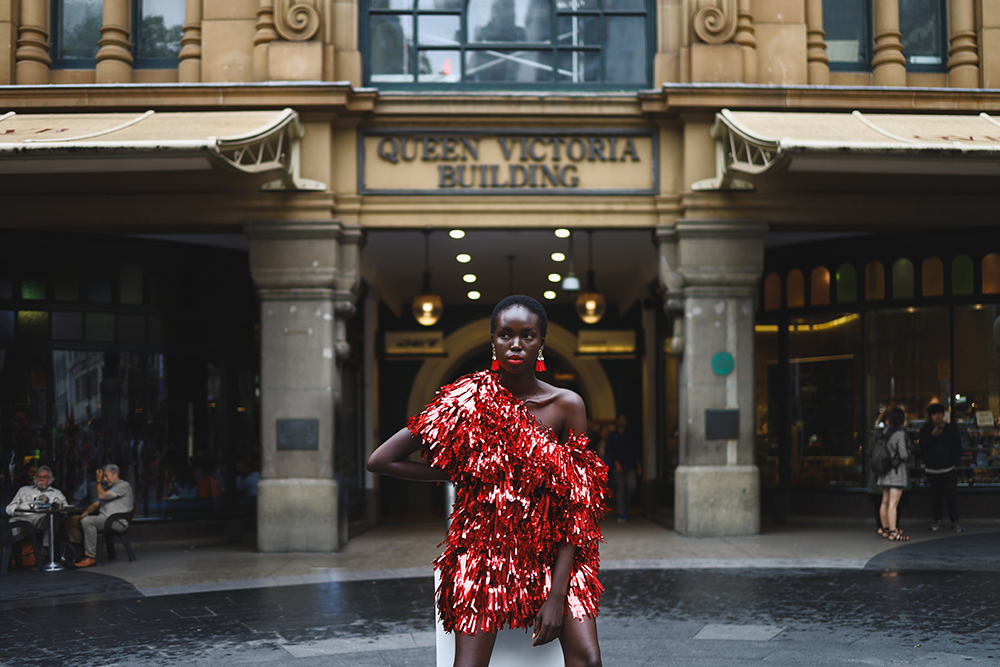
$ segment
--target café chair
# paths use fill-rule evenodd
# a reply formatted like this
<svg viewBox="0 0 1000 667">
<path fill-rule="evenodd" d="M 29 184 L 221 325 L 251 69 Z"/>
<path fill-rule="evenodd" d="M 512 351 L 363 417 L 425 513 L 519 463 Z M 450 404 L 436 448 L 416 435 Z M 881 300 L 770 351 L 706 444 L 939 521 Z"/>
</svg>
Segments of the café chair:
<svg viewBox="0 0 1000 667">
<path fill-rule="evenodd" d="M 114 544 L 114 536 L 118 536 L 121 540 L 130 562 L 136 561 L 136 557 L 127 534 L 128 527 L 131 523 L 135 510 L 134 506 L 129 512 L 117 513 L 109 516 L 104 524 L 104 528 L 98 532 L 96 566 L 102 566 L 104 561 L 103 554 L 105 544 L 109 560 L 115 560 L 117 556 Z M 127 521 L 126 530 L 120 533 L 116 532 L 112 527 L 118 521 Z"/>
<path fill-rule="evenodd" d="M 21 548 L 11 548 L 17 543 L 27 539 L 31 542 L 37 562 L 40 558 L 40 552 L 33 524 L 25 521 L 11 521 L 0 524 L 0 576 L 6 576 L 8 569 L 9 559 L 12 551 L 17 567 L 23 567 Z"/>
</svg>

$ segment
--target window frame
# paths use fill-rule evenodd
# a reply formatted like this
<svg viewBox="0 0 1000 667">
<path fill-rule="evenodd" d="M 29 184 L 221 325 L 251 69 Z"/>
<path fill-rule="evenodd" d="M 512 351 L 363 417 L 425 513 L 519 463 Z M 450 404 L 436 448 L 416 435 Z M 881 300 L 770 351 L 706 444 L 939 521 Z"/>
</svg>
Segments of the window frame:
<svg viewBox="0 0 1000 667">
<path fill-rule="evenodd" d="M 142 0 L 130 0 L 131 6 L 131 52 L 133 59 L 133 69 L 176 69 L 179 65 L 179 57 L 175 58 L 141 58 L 139 55 L 139 48 L 140 42 L 139 37 L 141 29 L 141 11 Z M 179 0 L 183 5 L 183 0 Z"/>
<path fill-rule="evenodd" d="M 863 41 L 862 45 L 864 60 L 853 63 L 838 61 L 829 61 L 828 65 L 830 72 L 862 72 L 869 73 L 873 70 L 874 46 L 874 29 L 873 0 L 862 0 L 865 22 L 863 28 Z"/>
<path fill-rule="evenodd" d="M 61 40 L 61 15 L 62 3 L 66 0 L 50 0 L 50 50 L 52 69 L 69 70 L 86 70 L 95 69 L 97 62 L 96 57 L 87 59 L 65 58 L 56 58 L 55 53 L 55 47 Z"/>
<path fill-rule="evenodd" d="M 460 10 L 418 9 L 419 0 L 412 0 L 410 10 L 373 9 L 369 0 L 363 0 L 359 19 L 360 37 L 359 43 L 362 50 L 363 80 L 365 86 L 396 91 L 545 90 L 582 91 L 625 91 L 645 89 L 653 84 L 653 49 L 656 43 L 655 0 L 642 0 L 643 9 L 609 10 L 604 8 L 605 0 L 599 0 L 601 8 L 584 10 L 559 10 L 556 0 L 550 0 L 550 23 L 554 39 L 549 43 L 522 42 L 506 43 L 471 43 L 468 36 L 468 7 L 470 0 L 462 0 Z M 614 82 L 576 82 L 554 80 L 547 82 L 483 81 L 465 81 L 467 52 L 495 50 L 547 51 L 553 54 L 553 68 L 558 66 L 558 54 L 562 52 L 596 51 L 600 53 L 601 75 L 606 75 L 605 44 L 595 45 L 560 46 L 556 37 L 559 16 L 595 16 L 602 20 L 606 16 L 640 17 L 644 20 L 645 52 L 643 81 L 622 83 Z M 422 51 L 459 51 L 459 68 L 462 79 L 456 82 L 420 82 L 418 70 L 413 73 L 414 82 L 392 82 L 372 81 L 371 20 L 372 15 L 412 17 L 413 44 L 409 46 L 412 55 Z M 459 45 L 437 46 L 420 46 L 418 40 L 420 15 L 458 16 L 463 40 Z M 419 63 L 418 57 L 413 61 Z"/>
<path fill-rule="evenodd" d="M 945 73 L 948 71 L 949 49 L 948 11 L 947 0 L 938 0 L 941 14 L 941 27 L 939 36 L 942 58 L 940 64 L 912 64 L 905 52 L 905 46 L 902 52 L 906 60 L 905 67 L 907 72 L 922 73 L 920 72 L 935 73 Z M 900 39 L 902 43 L 902 35 Z"/>
</svg>

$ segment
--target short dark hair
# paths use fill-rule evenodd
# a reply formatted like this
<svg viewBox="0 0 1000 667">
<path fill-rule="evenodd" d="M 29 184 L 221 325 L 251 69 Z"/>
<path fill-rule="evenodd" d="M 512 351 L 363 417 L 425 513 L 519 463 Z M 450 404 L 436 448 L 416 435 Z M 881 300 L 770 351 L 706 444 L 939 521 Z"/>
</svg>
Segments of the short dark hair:
<svg viewBox="0 0 1000 667">
<path fill-rule="evenodd" d="M 497 303 L 492 313 L 490 331 L 491 335 L 495 332 L 500 314 L 512 307 L 519 306 L 524 308 L 538 317 L 541 337 L 545 338 L 547 331 L 547 315 L 545 310 L 541 303 L 534 299 L 528 296 L 520 294 L 507 296 Z"/>
<path fill-rule="evenodd" d="M 906 419 L 906 414 L 902 408 L 899 407 L 895 407 L 888 411 L 887 420 L 888 425 L 897 429 L 903 427 Z"/>
<path fill-rule="evenodd" d="M 944 413 L 945 409 L 944 405 L 940 403 L 934 403 L 927 406 L 926 412 L 928 416 L 939 413 Z"/>
</svg>

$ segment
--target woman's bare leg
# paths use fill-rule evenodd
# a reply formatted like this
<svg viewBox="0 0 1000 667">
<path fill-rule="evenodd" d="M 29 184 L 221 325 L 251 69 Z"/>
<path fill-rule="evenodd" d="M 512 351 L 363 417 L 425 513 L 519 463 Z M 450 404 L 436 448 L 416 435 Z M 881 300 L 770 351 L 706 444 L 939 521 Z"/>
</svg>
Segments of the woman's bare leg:
<svg viewBox="0 0 1000 667">
<path fill-rule="evenodd" d="M 882 488 L 882 501 L 880 507 L 880 517 L 884 531 L 890 531 L 895 525 L 890 525 L 888 513 L 889 505 L 889 498 L 890 488 Z"/>
<path fill-rule="evenodd" d="M 456 631 L 454 634 L 455 638 L 455 650 L 454 667 L 488 667 L 496 639 L 496 633 L 479 632 L 474 635 L 468 635 Z"/>
<path fill-rule="evenodd" d="M 896 488 L 890 488 L 888 491 L 888 512 L 887 510 L 890 531 L 895 531 L 897 528 L 898 505 L 900 501 L 902 493 L 902 489 Z"/>
<path fill-rule="evenodd" d="M 586 618 L 581 622 L 567 614 L 559 639 L 562 647 L 566 667 L 601 667 L 602 663 L 597 633 L 596 622 L 595 618 Z"/>
</svg>

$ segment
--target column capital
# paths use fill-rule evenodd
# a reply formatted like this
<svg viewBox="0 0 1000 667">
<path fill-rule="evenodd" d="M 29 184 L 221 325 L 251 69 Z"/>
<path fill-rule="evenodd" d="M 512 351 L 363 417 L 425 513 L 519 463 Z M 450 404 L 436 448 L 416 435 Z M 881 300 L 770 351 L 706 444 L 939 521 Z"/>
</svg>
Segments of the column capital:
<svg viewBox="0 0 1000 667">
<path fill-rule="evenodd" d="M 360 283 L 359 255 L 364 236 L 359 227 L 345 227 L 339 221 L 320 221 L 256 222 L 247 224 L 244 231 L 249 240 L 251 274 L 258 289 L 267 292 L 267 298 L 298 298 L 274 296 L 274 290 L 289 290 L 295 292 L 306 290 L 324 290 L 328 292 L 323 298 L 341 301 L 344 293 L 355 293 Z"/>
<path fill-rule="evenodd" d="M 690 296 L 692 287 L 709 287 L 715 289 L 726 287 L 746 288 L 755 286 L 763 270 L 763 240 L 768 228 L 766 224 L 759 221 L 712 220 L 696 221 L 678 220 L 677 224 L 678 236 L 678 271 L 682 277 L 685 293 Z"/>
</svg>

